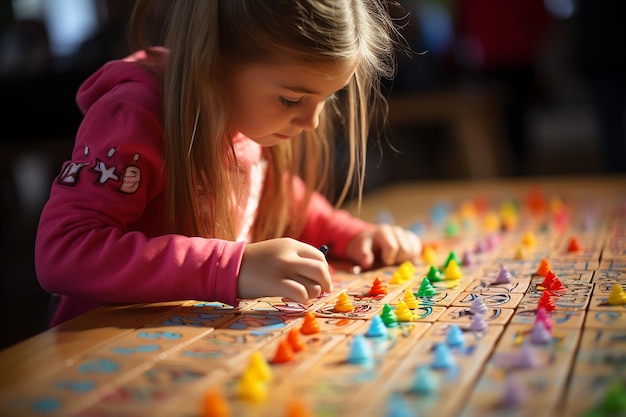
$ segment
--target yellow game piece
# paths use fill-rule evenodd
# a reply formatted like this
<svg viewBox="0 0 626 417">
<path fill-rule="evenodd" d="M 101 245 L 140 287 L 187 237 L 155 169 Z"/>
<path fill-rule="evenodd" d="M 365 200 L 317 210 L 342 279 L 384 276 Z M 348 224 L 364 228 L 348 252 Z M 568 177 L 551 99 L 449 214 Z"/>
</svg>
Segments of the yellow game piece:
<svg viewBox="0 0 626 417">
<path fill-rule="evenodd" d="M 272 373 L 271 369 L 269 365 L 261 353 L 257 351 L 253 353 L 250 357 L 249 364 L 247 370 L 257 376 L 257 379 L 264 381 L 271 381 L 272 377 Z"/>
<path fill-rule="evenodd" d="M 216 388 L 211 388 L 204 393 L 202 404 L 201 417 L 231 417 L 232 413 L 229 405 L 222 391 Z"/>
<path fill-rule="evenodd" d="M 518 247 L 514 255 L 514 260 L 522 260 L 527 258 L 525 257 L 527 257 L 523 247 Z"/>
<path fill-rule="evenodd" d="M 622 287 L 618 284 L 615 284 L 613 287 L 609 296 L 607 299 L 607 303 L 611 305 L 626 305 L 626 294 Z"/>
<path fill-rule="evenodd" d="M 415 296 L 412 291 L 408 290 L 406 290 L 404 294 L 404 296 L 403 300 L 406 304 L 408 308 L 413 310 L 417 308 L 419 304 L 418 300 Z"/>
<path fill-rule="evenodd" d="M 414 314 L 403 300 L 399 300 L 396 305 L 395 311 L 396 317 L 398 322 L 411 322 L 415 318 Z"/>
<path fill-rule="evenodd" d="M 495 232 L 499 231 L 500 227 L 500 220 L 499 216 L 495 213 L 494 212 L 490 212 L 485 215 L 484 221 L 484 225 L 485 229 L 489 232 Z"/>
<path fill-rule="evenodd" d="M 252 370 L 248 369 L 243 374 L 237 384 L 236 387 L 237 396 L 242 399 L 251 402 L 263 402 L 267 397 L 267 385 L 265 381 L 258 378 L 258 375 Z"/>
<path fill-rule="evenodd" d="M 457 262 L 453 259 L 451 259 L 448 264 L 444 271 L 444 275 L 446 280 L 451 280 L 460 279 L 462 276 L 462 272 Z"/>
<path fill-rule="evenodd" d="M 464 201 L 461 205 L 459 211 L 462 219 L 468 219 L 472 220 L 475 219 L 477 210 L 475 205 L 473 201 Z"/>
<path fill-rule="evenodd" d="M 349 297 L 345 291 L 340 293 L 336 302 L 334 306 L 334 310 L 338 312 L 349 312 L 354 310 L 354 307 L 351 302 Z"/>
<path fill-rule="evenodd" d="M 526 247 L 532 247 L 536 245 L 536 239 L 534 235 L 531 231 L 526 231 L 523 236 L 522 240 L 522 244 Z"/>
<path fill-rule="evenodd" d="M 422 260 L 427 264 L 436 264 L 436 252 L 435 250 L 432 246 L 428 245 L 423 248 L 422 256 Z"/>
</svg>

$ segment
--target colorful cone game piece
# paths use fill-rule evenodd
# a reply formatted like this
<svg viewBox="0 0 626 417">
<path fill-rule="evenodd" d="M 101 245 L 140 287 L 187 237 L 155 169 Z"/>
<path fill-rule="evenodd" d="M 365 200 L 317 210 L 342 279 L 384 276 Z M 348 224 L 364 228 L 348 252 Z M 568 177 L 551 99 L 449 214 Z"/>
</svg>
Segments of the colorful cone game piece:
<svg viewBox="0 0 626 417">
<path fill-rule="evenodd" d="M 520 382 L 515 376 L 509 375 L 507 379 L 504 387 L 504 391 L 502 399 L 501 404 L 503 408 L 512 409 L 516 409 L 521 407 L 527 402 L 528 398 L 528 391 Z"/>
<path fill-rule="evenodd" d="M 539 366 L 539 359 L 535 350 L 529 342 L 525 340 L 522 344 L 518 353 L 515 360 L 514 367 L 520 369 L 526 369 L 535 368 Z"/>
<path fill-rule="evenodd" d="M 353 336 L 347 361 L 352 364 L 367 366 L 373 365 L 373 354 L 372 347 L 366 339 L 363 334 L 358 334 Z"/>
<path fill-rule="evenodd" d="M 459 263 L 460 265 L 460 261 L 459 259 L 454 251 L 450 251 L 445 262 L 444 261 L 443 269 L 446 269 L 449 265 L 451 261 L 454 261 L 458 267 Z"/>
<path fill-rule="evenodd" d="M 410 392 L 415 394 L 422 395 L 428 395 L 434 393 L 437 389 L 437 383 L 431 370 L 428 366 L 421 365 L 417 367 L 410 388 Z"/>
<path fill-rule="evenodd" d="M 475 265 L 476 263 L 476 259 L 475 261 L 474 255 L 471 250 L 467 249 L 463 251 L 462 260 L 462 265 L 466 267 Z"/>
<path fill-rule="evenodd" d="M 385 304 L 380 315 L 381 318 L 383 322 L 387 328 L 394 327 L 398 326 L 398 321 L 396 316 L 394 312 L 389 304 Z"/>
<path fill-rule="evenodd" d="M 319 324 L 316 317 L 313 312 L 307 311 L 304 316 L 303 323 L 300 329 L 300 333 L 307 335 L 318 333 L 320 332 Z"/>
<path fill-rule="evenodd" d="M 462 276 L 462 272 L 457 261 L 453 259 L 452 259 L 447 263 L 449 264 L 445 267 L 444 274 L 446 280 L 453 280 L 460 279 Z"/>
<path fill-rule="evenodd" d="M 500 219 L 498 215 L 494 212 L 489 212 L 485 215 L 484 220 L 484 226 L 486 231 L 491 232 L 497 232 L 500 228 Z"/>
<path fill-rule="evenodd" d="M 370 289 L 368 293 L 368 295 L 374 295 L 372 296 L 381 295 L 385 295 L 389 292 L 388 291 L 387 287 L 383 285 L 383 283 L 380 277 L 375 277 L 375 278 Z"/>
<path fill-rule="evenodd" d="M 221 390 L 214 388 L 206 390 L 202 400 L 202 404 L 201 417 L 231 417 L 232 415 L 230 406 L 226 398 Z"/>
<path fill-rule="evenodd" d="M 365 335 L 366 337 L 373 338 L 382 338 L 387 337 L 388 333 L 387 328 L 384 323 L 381 317 L 377 315 L 373 315 L 370 325 Z"/>
<path fill-rule="evenodd" d="M 508 270 L 505 265 L 501 265 L 495 279 L 493 283 L 497 285 L 500 284 L 508 284 L 512 282 L 513 280 L 513 276 Z"/>
<path fill-rule="evenodd" d="M 416 294 L 414 295 L 417 297 L 431 297 L 437 294 L 437 290 L 431 285 L 430 281 L 426 278 L 423 278 L 419 288 Z"/>
<path fill-rule="evenodd" d="M 536 239 L 532 231 L 526 231 L 523 236 L 522 239 L 522 245 L 526 247 L 532 247 L 536 245 Z"/>
<path fill-rule="evenodd" d="M 292 362 L 295 358 L 295 354 L 288 340 L 284 339 L 279 341 L 275 354 L 271 362 L 276 364 L 281 363 Z"/>
<path fill-rule="evenodd" d="M 525 249 L 522 247 L 518 247 L 515 252 L 513 256 L 513 259 L 519 261 L 519 260 L 523 260 L 527 258 L 527 255 Z"/>
<path fill-rule="evenodd" d="M 337 312 L 349 312 L 354 310 L 354 307 L 350 299 L 350 298 L 345 291 L 344 291 L 340 293 L 336 302 L 333 309 Z"/>
<path fill-rule="evenodd" d="M 247 372 L 250 372 L 254 375 L 256 375 L 256 379 L 265 382 L 272 380 L 272 373 L 271 369 L 269 365 L 261 353 L 257 351 L 253 353 L 250 357 L 249 366 L 248 364 Z"/>
<path fill-rule="evenodd" d="M 397 393 L 393 393 L 389 398 L 387 402 L 387 408 L 384 417 L 415 417 L 415 412 L 412 407 L 408 402 L 402 395 Z"/>
<path fill-rule="evenodd" d="M 267 385 L 265 381 L 258 379 L 254 372 L 245 371 L 236 386 L 236 391 L 238 398 L 250 402 L 256 402 L 256 403 L 264 401 L 267 397 Z"/>
<path fill-rule="evenodd" d="M 449 327 L 446 337 L 446 344 L 453 348 L 465 348 L 465 338 L 461 329 L 458 325 L 452 323 Z"/>
<path fill-rule="evenodd" d="M 485 240 L 478 240 L 476 244 L 474 249 L 474 253 L 478 254 L 486 252 L 488 248 Z"/>
<path fill-rule="evenodd" d="M 552 283 L 557 277 L 555 273 L 551 270 L 548 270 L 544 276 L 544 280 L 538 285 L 544 289 L 545 289 L 549 288 Z"/>
<path fill-rule="evenodd" d="M 444 228 L 444 232 L 446 237 L 450 238 L 453 237 L 458 236 L 460 232 L 460 228 L 458 219 L 454 218 L 450 218 L 452 219 L 449 219 Z"/>
<path fill-rule="evenodd" d="M 431 365 L 432 369 L 448 369 L 456 367 L 456 361 L 449 347 L 444 343 L 439 343 L 434 346 L 433 359 Z"/>
<path fill-rule="evenodd" d="M 558 277 L 558 276 L 554 275 L 554 277 L 548 284 L 546 288 L 545 286 L 546 290 L 548 290 L 554 292 L 561 292 L 566 290 L 566 287 Z"/>
<path fill-rule="evenodd" d="M 409 309 L 407 305 L 403 300 L 399 300 L 396 305 L 395 311 L 396 317 L 398 322 L 409 322 L 413 321 L 414 317 L 413 312 Z"/>
<path fill-rule="evenodd" d="M 305 349 L 305 344 L 300 335 L 300 332 L 296 329 L 295 328 L 291 328 L 287 335 L 287 342 L 288 340 L 290 346 L 294 352 L 299 352 Z"/>
<path fill-rule="evenodd" d="M 548 291 L 544 291 L 541 296 L 538 302 L 538 308 L 543 307 L 547 312 L 551 312 L 555 310 L 556 310 L 556 305 L 553 299 L 554 296 Z"/>
<path fill-rule="evenodd" d="M 419 302 L 417 298 L 415 296 L 410 290 L 406 290 L 404 294 L 403 300 L 406 304 L 409 309 L 414 310 L 419 306 Z"/>
<path fill-rule="evenodd" d="M 431 265 L 427 273 L 426 277 L 431 283 L 434 282 L 442 281 L 444 278 L 441 272 L 433 265 Z"/>
<path fill-rule="evenodd" d="M 538 267 L 535 273 L 535 275 L 542 276 L 546 277 L 547 272 L 551 270 L 551 267 L 547 259 L 548 258 L 542 258 Z"/>
<path fill-rule="evenodd" d="M 552 336 L 549 329 L 548 329 L 543 321 L 535 321 L 532 328 L 529 336 L 531 343 L 537 345 L 537 344 L 542 345 L 549 344 L 552 340 Z"/>
<path fill-rule="evenodd" d="M 474 315 L 478 314 L 480 315 L 484 315 L 487 313 L 488 309 L 487 305 L 485 303 L 483 298 L 479 296 L 478 295 L 471 303 L 470 308 L 470 312 Z"/>
<path fill-rule="evenodd" d="M 488 324 L 486 320 L 484 319 L 483 315 L 477 314 L 471 316 L 471 320 L 470 325 L 467 327 L 470 331 L 482 333 L 486 332 L 488 328 Z"/>
<path fill-rule="evenodd" d="M 552 320 L 549 314 L 545 308 L 541 306 L 537 308 L 537 310 L 534 322 L 538 322 L 539 321 L 543 322 L 546 329 L 551 330 L 553 325 Z"/>
<path fill-rule="evenodd" d="M 611 305 L 626 305 L 626 293 L 620 285 L 616 283 L 613 287 L 607 299 L 607 303 Z"/>
<path fill-rule="evenodd" d="M 423 248 L 422 255 L 422 260 L 427 264 L 435 264 L 436 262 L 436 254 L 435 249 L 430 245 L 428 245 Z"/>
<path fill-rule="evenodd" d="M 567 252 L 571 253 L 572 252 L 577 252 L 581 250 L 581 247 L 578 239 L 574 236 L 570 238 L 570 239 L 567 246 Z"/>
<path fill-rule="evenodd" d="M 488 250 L 493 250 L 497 248 L 500 244 L 500 238 L 498 234 L 494 233 L 493 233 L 486 237 L 486 242 Z"/>
<path fill-rule="evenodd" d="M 286 412 L 284 417 L 314 417 L 314 415 L 310 409 L 305 403 L 305 402 L 299 399 L 291 399 L 287 407 Z"/>
</svg>

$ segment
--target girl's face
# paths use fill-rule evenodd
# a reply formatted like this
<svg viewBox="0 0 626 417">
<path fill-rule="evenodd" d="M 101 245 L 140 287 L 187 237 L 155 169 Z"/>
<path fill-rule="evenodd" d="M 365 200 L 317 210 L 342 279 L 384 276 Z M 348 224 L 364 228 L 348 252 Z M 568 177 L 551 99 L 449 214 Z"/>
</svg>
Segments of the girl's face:
<svg viewBox="0 0 626 417">
<path fill-rule="evenodd" d="M 333 64 L 311 67 L 300 64 L 270 65 L 252 66 L 230 73 L 226 82 L 231 96 L 231 111 L 230 128 L 240 132 L 262 146 L 271 146 L 298 135 L 304 130 L 310 131 L 318 127 L 319 115 L 327 101 L 338 91 L 347 85 L 354 73 L 355 64 Z"/>
</svg>

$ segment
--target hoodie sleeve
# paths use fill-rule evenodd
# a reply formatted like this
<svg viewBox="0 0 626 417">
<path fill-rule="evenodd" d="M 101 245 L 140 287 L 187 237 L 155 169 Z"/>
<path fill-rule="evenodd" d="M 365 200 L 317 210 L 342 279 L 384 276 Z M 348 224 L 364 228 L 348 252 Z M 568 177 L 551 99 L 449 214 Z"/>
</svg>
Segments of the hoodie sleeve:
<svg viewBox="0 0 626 417">
<path fill-rule="evenodd" d="M 160 90 L 146 83 L 128 81 L 115 86 L 89 106 L 77 135 L 71 161 L 66 162 L 52 187 L 49 200 L 42 211 L 35 244 L 35 265 L 38 278 L 43 288 L 50 292 L 105 302 L 135 303 L 185 299 L 219 300 L 231 304 L 236 302 L 237 279 L 245 243 L 164 234 L 164 178 L 162 153 L 162 127 L 160 114 Z"/>
<path fill-rule="evenodd" d="M 325 197 L 318 193 L 314 193 L 307 208 L 307 215 L 304 228 L 299 238 L 301 240 L 318 247 L 324 244 L 328 245 L 331 249 L 334 257 L 341 258 L 345 258 L 345 248 L 352 238 L 361 231 L 375 227 L 375 226 L 354 217 L 346 211 L 335 209 L 328 201 Z M 297 179 L 293 182 L 296 190 L 296 195 L 303 195 L 304 185 L 301 180 Z"/>
</svg>

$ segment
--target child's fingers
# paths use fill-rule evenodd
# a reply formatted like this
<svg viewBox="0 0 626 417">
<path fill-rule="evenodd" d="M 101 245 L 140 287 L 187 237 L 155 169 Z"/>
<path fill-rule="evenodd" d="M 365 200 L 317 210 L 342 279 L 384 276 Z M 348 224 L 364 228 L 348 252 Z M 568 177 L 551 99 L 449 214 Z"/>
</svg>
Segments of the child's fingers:
<svg viewBox="0 0 626 417">
<path fill-rule="evenodd" d="M 281 288 L 276 288 L 283 297 L 304 304 L 308 302 L 312 297 L 309 297 L 309 293 L 303 284 L 297 280 L 291 279 L 282 279 L 280 283 Z"/>
<path fill-rule="evenodd" d="M 379 248 L 382 262 L 386 265 L 391 265 L 395 263 L 400 249 L 400 243 L 399 228 L 387 225 L 383 225 L 379 228 L 379 232 L 376 234 L 374 245 Z"/>
</svg>

